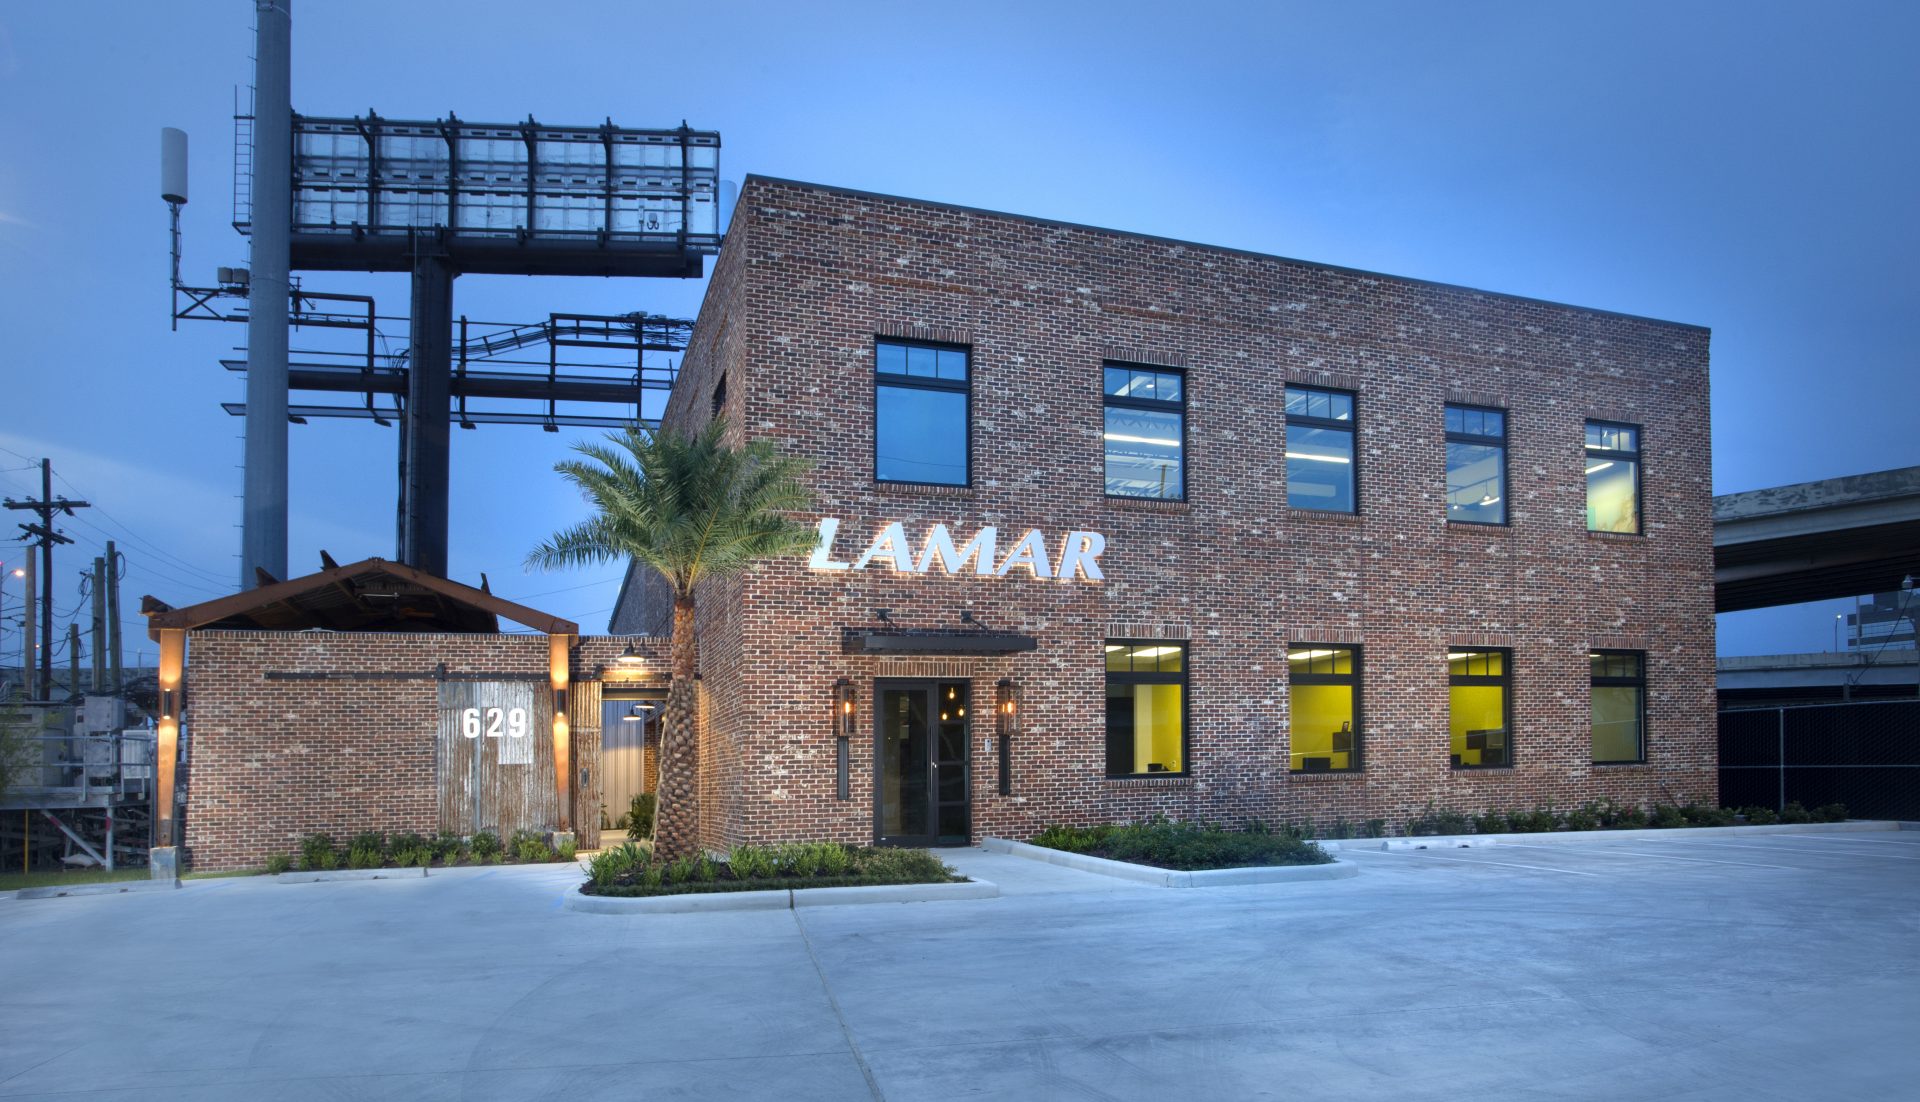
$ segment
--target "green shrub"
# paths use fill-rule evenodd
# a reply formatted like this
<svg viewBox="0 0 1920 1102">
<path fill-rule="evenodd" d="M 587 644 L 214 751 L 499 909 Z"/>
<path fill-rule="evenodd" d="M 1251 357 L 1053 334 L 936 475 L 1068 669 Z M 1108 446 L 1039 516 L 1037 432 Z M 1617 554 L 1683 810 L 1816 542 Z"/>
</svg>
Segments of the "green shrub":
<svg viewBox="0 0 1920 1102">
<path fill-rule="evenodd" d="M 524 829 L 514 832 L 507 846 L 516 861 L 523 863 L 540 863 L 553 861 L 554 853 L 543 833 Z"/>
<path fill-rule="evenodd" d="M 1327 829 L 1325 837 L 1331 839 L 1350 839 L 1356 837 L 1357 828 L 1342 816 L 1337 818 Z"/>
<path fill-rule="evenodd" d="M 330 836 L 324 833 L 313 833 L 302 837 L 300 865 L 303 870 L 314 871 L 332 870 L 339 867 L 340 856 Z"/>
<path fill-rule="evenodd" d="M 1051 839 L 1064 844 L 1053 847 L 1124 861 L 1185 870 L 1281 864 L 1316 864 L 1332 860 L 1318 845 L 1289 831 L 1277 833 L 1246 829 L 1235 831 L 1196 822 L 1176 822 L 1157 817 L 1140 823 L 1092 828 L 1051 827 L 1037 835 L 1033 844 L 1044 845 Z"/>
<path fill-rule="evenodd" d="M 577 841 L 573 838 L 566 838 L 554 849 L 558 859 L 563 862 L 571 862 L 575 860 L 578 852 Z"/>
<path fill-rule="evenodd" d="M 651 859 L 649 852 L 631 842 L 597 853 L 589 862 L 589 876 L 597 886 L 606 887 L 623 878 L 628 877 L 649 864 Z"/>
<path fill-rule="evenodd" d="M 1688 825 L 1688 821 L 1680 808 L 1670 805 L 1659 805 L 1654 808 L 1650 817 L 1650 826 L 1657 828 L 1675 828 Z"/>
<path fill-rule="evenodd" d="M 1735 810 L 1688 803 L 1680 808 L 1680 813 L 1689 826 L 1726 826 L 1734 824 L 1736 816 Z"/>
<path fill-rule="evenodd" d="M 1811 814 L 1816 821 L 1823 822 L 1839 822 L 1846 821 L 1849 817 L 1849 811 L 1845 803 L 1832 803 L 1815 809 Z"/>
<path fill-rule="evenodd" d="M 486 864 L 497 863 L 502 853 L 502 844 L 498 835 L 489 829 L 475 832 L 468 844 L 468 848 L 473 858 L 477 863 Z"/>
<path fill-rule="evenodd" d="M 364 831 L 353 836 L 348 845 L 347 867 L 354 869 L 382 868 L 386 861 L 386 838 L 383 832 Z"/>
<path fill-rule="evenodd" d="M 1493 834 L 1502 833 L 1507 830 L 1507 816 L 1499 811 L 1490 809 L 1473 819 L 1474 832 L 1481 834 Z"/>
<path fill-rule="evenodd" d="M 1590 831 L 1599 829 L 1601 821 L 1598 807 L 1591 802 L 1566 813 L 1565 820 L 1566 829 L 1572 831 Z"/>
<path fill-rule="evenodd" d="M 639 841 L 649 839 L 653 836 L 656 805 L 656 796 L 652 794 L 640 794 L 632 797 L 629 813 L 626 817 L 626 831 L 630 841 Z"/>
<path fill-rule="evenodd" d="M 467 845 L 460 835 L 449 831 L 440 831 L 431 844 L 435 858 L 444 864 L 451 865 L 464 860 L 467 855 Z"/>
<path fill-rule="evenodd" d="M 1610 829 L 1638 829 L 1646 827 L 1649 821 L 1646 811 L 1636 805 L 1620 809 L 1605 826 Z"/>
<path fill-rule="evenodd" d="M 728 867 L 735 878 L 744 880 L 753 879 L 769 879 L 778 874 L 779 866 L 773 852 L 765 847 L 745 845 L 736 845 L 729 851 Z"/>
<path fill-rule="evenodd" d="M 1081 827 L 1054 825 L 1042 831 L 1031 840 L 1031 844 L 1075 853 L 1086 853 L 1103 843 L 1114 828 L 1108 825 Z"/>
<path fill-rule="evenodd" d="M 264 867 L 267 874 L 278 875 L 289 871 L 292 865 L 292 859 L 285 853 L 273 853 L 266 858 Z"/>
<path fill-rule="evenodd" d="M 1781 822 L 1792 824 L 1801 824 L 1813 822 L 1813 815 L 1797 800 L 1786 804 L 1779 816 Z"/>
<path fill-rule="evenodd" d="M 1387 821 L 1383 818 L 1368 819 L 1364 828 L 1364 837 L 1371 838 L 1382 838 L 1387 836 Z"/>
<path fill-rule="evenodd" d="M 1775 824 L 1779 821 L 1779 813 L 1773 809 L 1758 805 L 1742 808 L 1740 814 L 1748 824 L 1759 825 Z"/>
<path fill-rule="evenodd" d="M 432 864 L 435 852 L 433 841 L 417 833 L 406 832 L 392 836 L 388 847 L 393 863 L 400 867 L 426 867 Z"/>
<path fill-rule="evenodd" d="M 1522 825 L 1518 829 L 1523 832 L 1534 833 L 1552 832 L 1564 829 L 1562 818 L 1549 801 L 1545 806 L 1523 814 L 1521 818 Z"/>
<path fill-rule="evenodd" d="M 853 868 L 862 876 L 878 882 L 923 882 L 949 880 L 954 877 L 953 871 L 942 861 L 925 849 L 913 849 L 868 847 L 848 855 Z"/>
<path fill-rule="evenodd" d="M 713 880 L 715 872 L 713 862 L 703 853 L 685 855 L 673 861 L 666 866 L 664 873 L 664 882 L 670 884 L 700 883 Z"/>
</svg>

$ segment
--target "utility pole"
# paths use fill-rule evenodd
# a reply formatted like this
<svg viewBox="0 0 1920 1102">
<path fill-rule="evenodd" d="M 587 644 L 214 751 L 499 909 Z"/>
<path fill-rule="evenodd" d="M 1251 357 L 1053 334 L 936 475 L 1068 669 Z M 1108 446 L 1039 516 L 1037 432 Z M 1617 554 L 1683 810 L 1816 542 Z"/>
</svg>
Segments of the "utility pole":
<svg viewBox="0 0 1920 1102">
<path fill-rule="evenodd" d="M 52 685 L 51 657 L 53 646 L 53 546 L 74 541 L 54 530 L 53 524 L 54 516 L 60 512 L 72 517 L 76 508 L 91 507 L 89 502 L 70 500 L 64 497 L 56 499 L 52 496 L 50 460 L 43 458 L 41 462 L 42 492 L 38 500 L 16 501 L 9 497 L 3 502 L 9 510 L 30 510 L 38 514 L 40 522 L 36 524 L 19 524 L 20 528 L 38 543 L 41 555 L 40 610 L 41 649 L 40 660 L 40 681 L 50 697 Z"/>
<path fill-rule="evenodd" d="M 106 669 L 105 654 L 106 606 L 105 593 L 106 559 L 96 556 L 90 580 L 91 615 L 89 639 L 91 664 L 90 669 L 89 691 L 97 695 L 102 691 L 105 681 Z"/>
<path fill-rule="evenodd" d="M 35 660 L 36 616 L 36 579 L 30 558 L 26 568 L 22 572 L 24 583 L 24 605 L 23 628 L 21 638 L 21 662 L 23 670 L 26 701 L 42 700 L 38 689 L 37 664 Z"/>
<path fill-rule="evenodd" d="M 82 647 L 82 638 L 78 620 L 70 622 L 69 651 L 69 669 L 68 700 L 79 696 L 80 669 L 79 658 Z"/>
<path fill-rule="evenodd" d="M 290 80 L 290 0 L 255 0 L 257 22 L 249 307 L 248 316 L 241 590 L 259 586 L 258 571 L 287 578 L 288 348 L 293 149 Z"/>
<path fill-rule="evenodd" d="M 107 624 L 110 654 L 111 690 L 117 694 L 125 687 L 120 615 L 119 582 L 122 572 L 114 541 L 109 540 L 106 544 L 107 578 Z"/>
</svg>

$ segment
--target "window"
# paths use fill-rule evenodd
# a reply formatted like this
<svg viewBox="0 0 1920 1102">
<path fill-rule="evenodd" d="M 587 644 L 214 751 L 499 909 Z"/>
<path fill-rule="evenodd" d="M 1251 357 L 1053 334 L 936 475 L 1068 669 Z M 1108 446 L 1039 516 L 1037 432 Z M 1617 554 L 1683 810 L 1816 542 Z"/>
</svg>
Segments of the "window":
<svg viewBox="0 0 1920 1102">
<path fill-rule="evenodd" d="M 1585 424 L 1585 445 L 1587 488 L 1587 527 L 1589 531 L 1625 533 L 1639 533 L 1641 529 L 1639 503 L 1640 478 L 1639 429 L 1635 426 L 1594 421 Z"/>
<path fill-rule="evenodd" d="M 875 473 L 878 481 L 954 485 L 969 484 L 969 357 L 966 349 L 882 340 L 876 343 Z"/>
<path fill-rule="evenodd" d="M 1185 409 L 1184 376 L 1180 371 L 1109 364 L 1104 367 L 1105 419 L 1104 433 L 1106 494 L 1112 496 L 1175 500 L 1184 499 L 1184 433 Z"/>
<path fill-rule="evenodd" d="M 1295 772 L 1357 771 L 1360 767 L 1358 707 L 1360 668 L 1358 647 L 1295 643 L 1288 650 L 1290 693 L 1290 769 Z"/>
<path fill-rule="evenodd" d="M 1510 651 L 1496 649 L 1480 650 L 1454 650 L 1449 652 L 1451 762 L 1456 769 L 1511 766 L 1510 721 Z"/>
<path fill-rule="evenodd" d="M 1645 761 L 1644 732 L 1645 678 L 1644 653 L 1635 651 L 1595 651 L 1590 654 L 1591 684 L 1592 758 L 1595 764 Z"/>
<path fill-rule="evenodd" d="M 1288 503 L 1291 508 L 1352 513 L 1356 511 L 1355 476 L 1354 395 L 1345 392 L 1289 385 L 1286 390 L 1286 446 Z"/>
<path fill-rule="evenodd" d="M 1450 404 L 1445 407 L 1447 467 L 1447 518 L 1449 522 L 1500 525 L 1506 524 L 1506 414 L 1500 410 Z"/>
<path fill-rule="evenodd" d="M 1180 643 L 1158 641 L 1144 642 L 1109 641 L 1106 645 L 1106 774 L 1112 778 L 1186 773 L 1186 741 L 1185 708 L 1187 647 Z"/>
<path fill-rule="evenodd" d="M 710 405 L 710 419 L 719 417 L 723 412 L 727 396 L 727 377 L 726 372 L 722 371 L 712 393 Z"/>
</svg>

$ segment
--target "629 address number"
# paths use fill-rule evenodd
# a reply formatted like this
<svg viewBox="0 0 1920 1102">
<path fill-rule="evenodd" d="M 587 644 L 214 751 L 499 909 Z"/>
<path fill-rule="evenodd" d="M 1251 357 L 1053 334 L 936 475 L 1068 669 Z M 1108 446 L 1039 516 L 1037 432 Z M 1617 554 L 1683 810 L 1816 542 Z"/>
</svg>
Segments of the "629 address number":
<svg viewBox="0 0 1920 1102">
<path fill-rule="evenodd" d="M 528 733 L 528 715 L 526 709 L 517 707 L 512 709 L 471 707 L 463 710 L 460 718 L 462 735 L 470 739 L 477 738 L 483 733 L 490 738 L 498 738 L 504 735 L 514 738 L 525 737 Z"/>
</svg>

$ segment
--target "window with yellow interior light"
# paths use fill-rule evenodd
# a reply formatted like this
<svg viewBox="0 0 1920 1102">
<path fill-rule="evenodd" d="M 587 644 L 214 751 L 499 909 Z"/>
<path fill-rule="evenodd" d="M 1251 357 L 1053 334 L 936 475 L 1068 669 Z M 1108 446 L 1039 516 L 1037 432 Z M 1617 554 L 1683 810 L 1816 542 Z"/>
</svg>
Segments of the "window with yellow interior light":
<svg viewBox="0 0 1920 1102">
<path fill-rule="evenodd" d="M 1290 771 L 1306 773 L 1359 771 L 1361 767 L 1360 683 L 1361 663 L 1359 647 L 1313 643 L 1292 643 L 1288 647 Z"/>
<path fill-rule="evenodd" d="M 1187 771 L 1187 726 L 1185 722 L 1188 647 L 1180 642 L 1109 640 L 1105 645 L 1106 687 L 1106 774 L 1111 777 L 1184 775 Z"/>
<path fill-rule="evenodd" d="M 1463 769 L 1512 766 L 1510 679 L 1511 652 L 1504 649 L 1454 649 L 1448 653 L 1450 750 L 1452 767 Z"/>
<path fill-rule="evenodd" d="M 1638 763 L 1645 760 L 1644 718 L 1646 685 L 1644 652 L 1608 650 L 1590 652 L 1592 761 L 1596 764 Z"/>
</svg>

